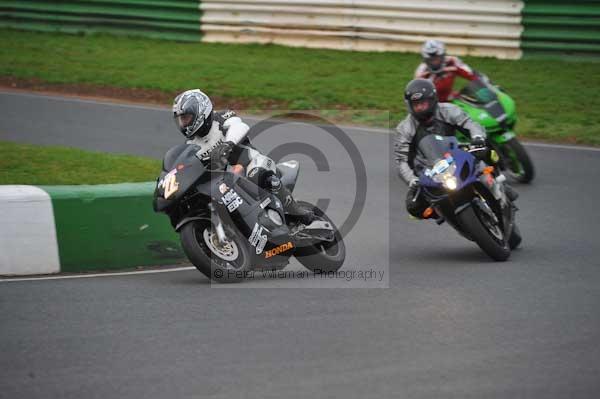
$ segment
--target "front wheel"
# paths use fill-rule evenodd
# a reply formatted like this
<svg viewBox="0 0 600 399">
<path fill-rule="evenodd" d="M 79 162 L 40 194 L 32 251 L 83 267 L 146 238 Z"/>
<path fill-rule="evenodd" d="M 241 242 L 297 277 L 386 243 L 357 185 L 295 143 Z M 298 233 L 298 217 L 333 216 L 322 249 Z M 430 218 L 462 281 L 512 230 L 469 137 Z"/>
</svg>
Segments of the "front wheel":
<svg viewBox="0 0 600 399">
<path fill-rule="evenodd" d="M 311 271 L 316 272 L 334 272 L 340 269 L 344 263 L 346 251 L 342 236 L 335 225 L 327 215 L 319 208 L 309 203 L 302 201 L 298 201 L 301 206 L 312 209 L 317 219 L 321 219 L 331 224 L 335 231 L 334 237 L 333 241 L 322 241 L 309 246 L 298 247 L 294 255 L 302 265 Z"/>
<path fill-rule="evenodd" d="M 461 225 L 469 234 L 481 249 L 490 257 L 496 261 L 506 261 L 510 255 L 510 250 L 508 245 L 505 241 L 502 233 L 498 225 L 494 226 L 492 221 L 486 220 L 490 217 L 478 208 L 476 204 L 472 204 L 457 215 Z"/>
<path fill-rule="evenodd" d="M 224 243 L 220 242 L 209 220 L 202 219 L 193 221 L 183 226 L 180 232 L 180 238 L 183 249 L 188 258 L 200 272 L 213 281 L 221 283 L 234 283 L 243 281 L 250 269 L 250 257 L 247 248 L 238 235 L 233 232 L 228 232 L 227 239 Z"/>
<path fill-rule="evenodd" d="M 509 175 L 519 182 L 522 183 L 528 183 L 532 181 L 535 175 L 533 163 L 526 150 L 520 142 L 516 138 L 512 138 L 504 144 L 504 151 L 506 158 L 504 161 L 506 167 Z"/>
</svg>

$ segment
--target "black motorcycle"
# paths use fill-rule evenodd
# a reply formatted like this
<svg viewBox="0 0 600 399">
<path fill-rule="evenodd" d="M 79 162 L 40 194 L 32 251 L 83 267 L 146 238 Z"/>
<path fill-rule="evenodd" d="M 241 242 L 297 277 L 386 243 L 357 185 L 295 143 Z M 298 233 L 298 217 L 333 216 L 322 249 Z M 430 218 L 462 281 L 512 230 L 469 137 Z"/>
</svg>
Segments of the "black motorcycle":
<svg viewBox="0 0 600 399">
<path fill-rule="evenodd" d="M 165 155 L 162 168 L 154 194 L 154 211 L 168 214 L 172 225 L 179 234 L 184 252 L 197 269 L 210 279 L 220 282 L 240 282 L 256 270 L 279 270 L 285 267 L 293 254 L 308 270 L 325 272 L 338 271 L 345 259 L 345 245 L 337 228 L 322 210 L 306 202 L 299 203 L 314 210 L 315 218 L 311 224 L 306 225 L 285 214 L 282 202 L 272 193 L 256 185 L 225 162 L 219 166 L 211 165 L 210 158 L 204 159 L 197 155 L 198 146 L 184 144 L 171 148 Z M 277 164 L 277 172 L 284 186 L 292 192 L 298 176 L 299 164 L 295 160 Z"/>
</svg>

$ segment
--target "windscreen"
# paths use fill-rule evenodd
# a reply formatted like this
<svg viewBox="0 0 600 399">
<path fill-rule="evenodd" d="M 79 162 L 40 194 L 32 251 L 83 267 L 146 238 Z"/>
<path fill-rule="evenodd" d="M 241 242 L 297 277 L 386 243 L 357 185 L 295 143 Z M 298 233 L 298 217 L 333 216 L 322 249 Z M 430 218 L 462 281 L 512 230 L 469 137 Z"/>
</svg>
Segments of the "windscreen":
<svg viewBox="0 0 600 399">
<path fill-rule="evenodd" d="M 488 85 L 483 82 L 479 80 L 472 81 L 460 91 L 460 95 L 465 99 L 471 102 L 482 104 L 486 104 L 491 102 L 497 99 L 497 95 Z"/>
<path fill-rule="evenodd" d="M 453 136 L 446 137 L 437 135 L 429 135 L 422 138 L 418 144 L 415 160 L 415 166 L 428 168 L 433 166 L 436 161 L 444 157 L 444 154 L 451 150 L 457 149 L 459 144 L 457 139 Z"/>
<path fill-rule="evenodd" d="M 183 144 L 171 148 L 166 154 L 163 160 L 163 171 L 168 172 L 180 165 L 195 165 L 196 168 L 203 167 L 202 162 L 197 158 L 196 154 L 200 148 L 197 145 Z M 198 168 L 196 172 L 200 172 Z M 201 173 L 204 173 L 203 169 Z"/>
</svg>

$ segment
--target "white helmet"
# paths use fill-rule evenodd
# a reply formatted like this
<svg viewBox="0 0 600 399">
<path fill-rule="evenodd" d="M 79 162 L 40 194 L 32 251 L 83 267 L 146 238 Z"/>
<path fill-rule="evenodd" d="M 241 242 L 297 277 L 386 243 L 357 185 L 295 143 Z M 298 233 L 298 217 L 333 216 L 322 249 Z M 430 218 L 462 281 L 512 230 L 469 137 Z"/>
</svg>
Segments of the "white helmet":
<svg viewBox="0 0 600 399">
<path fill-rule="evenodd" d="M 172 110 L 177 127 L 186 138 L 191 138 L 196 135 L 202 137 L 209 133 L 212 124 L 213 106 L 209 97 L 204 93 L 198 89 L 193 89 L 184 92 L 175 97 Z"/>
<path fill-rule="evenodd" d="M 436 73 L 440 71 L 444 68 L 445 64 L 445 59 L 446 51 L 444 43 L 440 41 L 436 40 L 427 40 L 423 45 L 421 50 L 421 54 L 425 63 L 431 72 Z"/>
</svg>

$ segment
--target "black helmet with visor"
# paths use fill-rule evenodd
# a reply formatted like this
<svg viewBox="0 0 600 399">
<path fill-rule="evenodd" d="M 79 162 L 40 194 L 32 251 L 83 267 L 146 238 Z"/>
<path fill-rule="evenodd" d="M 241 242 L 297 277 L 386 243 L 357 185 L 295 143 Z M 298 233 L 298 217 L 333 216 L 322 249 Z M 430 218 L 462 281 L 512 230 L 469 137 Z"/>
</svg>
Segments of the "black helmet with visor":
<svg viewBox="0 0 600 399">
<path fill-rule="evenodd" d="M 422 122 L 429 120 L 434 114 L 438 106 L 438 98 L 436 89 L 431 81 L 424 79 L 414 79 L 406 86 L 404 97 L 407 108 L 409 112 L 413 117 Z"/>
</svg>

